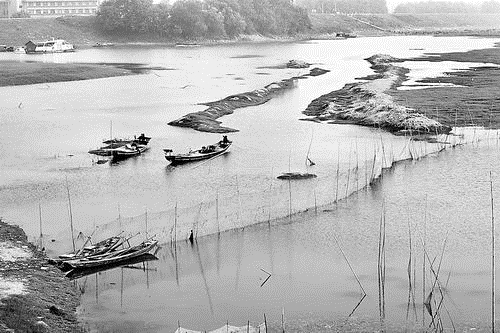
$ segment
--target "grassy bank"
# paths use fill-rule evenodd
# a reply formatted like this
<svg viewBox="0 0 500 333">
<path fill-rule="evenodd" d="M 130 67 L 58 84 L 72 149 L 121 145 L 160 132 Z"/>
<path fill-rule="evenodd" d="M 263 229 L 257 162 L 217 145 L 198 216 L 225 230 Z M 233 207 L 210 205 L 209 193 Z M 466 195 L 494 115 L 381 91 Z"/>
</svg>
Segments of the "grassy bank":
<svg viewBox="0 0 500 333">
<path fill-rule="evenodd" d="M 500 35 L 500 14 L 421 14 L 417 15 L 403 14 L 392 15 L 388 14 L 353 15 L 309 14 L 313 27 L 309 34 L 300 37 L 309 38 L 320 37 L 338 32 L 352 32 L 362 35 L 370 35 L 404 33 L 448 33 L 494 35 Z M 169 38 L 161 38 L 155 34 L 117 35 L 106 34 L 101 32 L 95 27 L 95 17 L 84 17 L 67 16 L 56 18 L 0 19 L 0 44 L 15 46 L 24 45 L 28 40 L 41 41 L 53 38 L 62 38 L 80 47 L 86 47 L 97 42 L 132 43 L 144 42 L 159 43 L 173 43 L 182 41 Z M 226 39 L 222 41 L 203 41 L 208 43 L 219 42 L 228 42 Z M 272 35 L 269 39 L 273 39 Z"/>
<path fill-rule="evenodd" d="M 402 90 L 390 89 L 387 94 L 392 95 L 397 103 L 409 106 L 449 126 L 467 126 L 474 125 L 492 128 L 500 128 L 500 93 L 498 89 L 500 85 L 500 68 L 492 66 L 482 66 L 467 70 L 445 73 L 442 77 L 430 78 L 419 81 L 423 83 L 446 83 L 456 85 L 452 87 L 437 87 L 414 90 Z M 500 47 L 488 49 L 449 53 L 431 57 L 411 59 L 417 61 L 444 61 L 490 63 L 500 65 Z"/>
<path fill-rule="evenodd" d="M 34 245 L 29 243 L 23 230 L 19 227 L 6 224 L 0 220 L 0 295 L 1 303 L 0 310 L 0 332 L 82 332 L 76 317 L 76 308 L 79 303 L 79 297 L 72 283 L 64 277 L 58 269 L 47 264 L 47 259 L 44 253 L 37 250 Z"/>
<path fill-rule="evenodd" d="M 141 64 L 123 63 L 98 63 L 94 64 L 76 63 L 65 63 L 61 64 L 36 62 L 21 62 L 10 61 L 6 62 L 2 62 L 2 66 L 0 66 L 0 86 L 9 86 L 56 82 L 72 81 L 94 79 L 145 73 L 152 69 L 159 70 L 164 70 L 164 68 L 150 67 Z"/>
</svg>

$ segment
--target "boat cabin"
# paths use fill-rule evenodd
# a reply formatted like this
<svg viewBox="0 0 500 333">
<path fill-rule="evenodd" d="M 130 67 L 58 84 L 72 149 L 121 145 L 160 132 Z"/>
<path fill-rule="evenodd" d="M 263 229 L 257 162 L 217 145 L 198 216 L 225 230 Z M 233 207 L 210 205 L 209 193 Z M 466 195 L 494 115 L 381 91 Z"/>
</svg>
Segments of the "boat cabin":
<svg viewBox="0 0 500 333">
<path fill-rule="evenodd" d="M 37 44 L 31 41 L 28 41 L 24 46 L 26 54 L 27 53 L 34 53 L 37 46 Z"/>
</svg>

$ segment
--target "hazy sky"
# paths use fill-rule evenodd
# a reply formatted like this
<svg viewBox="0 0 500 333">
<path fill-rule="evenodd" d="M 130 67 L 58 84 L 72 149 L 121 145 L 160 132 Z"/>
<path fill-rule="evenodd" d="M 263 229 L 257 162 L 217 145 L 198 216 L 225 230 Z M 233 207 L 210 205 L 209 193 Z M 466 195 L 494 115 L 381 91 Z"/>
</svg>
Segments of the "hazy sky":
<svg viewBox="0 0 500 333">
<path fill-rule="evenodd" d="M 415 2 L 428 1 L 426 0 L 386 0 L 389 11 L 392 12 L 393 10 L 398 4 L 403 3 L 411 2 Z M 485 0 L 430 0 L 433 1 L 443 1 L 460 2 L 464 2 L 478 4 L 482 3 Z"/>
</svg>

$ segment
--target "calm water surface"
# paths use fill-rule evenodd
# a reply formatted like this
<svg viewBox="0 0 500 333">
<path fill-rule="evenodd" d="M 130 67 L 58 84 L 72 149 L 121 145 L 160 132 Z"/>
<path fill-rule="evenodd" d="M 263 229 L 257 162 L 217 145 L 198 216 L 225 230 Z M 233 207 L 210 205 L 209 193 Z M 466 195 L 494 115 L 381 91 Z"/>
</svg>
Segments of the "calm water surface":
<svg viewBox="0 0 500 333">
<path fill-rule="evenodd" d="M 499 152 L 494 144 L 465 147 L 419 161 L 398 166 L 375 187 L 352 196 L 325 212 L 297 214 L 291 219 L 279 219 L 290 213 L 329 203 L 364 186 L 372 165 L 373 155 L 378 154 L 377 168 L 385 163 L 380 156 L 382 145 L 390 161 L 408 157 L 408 140 L 367 128 L 301 122 L 302 112 L 311 100 L 372 72 L 364 58 L 381 52 L 397 57 L 419 56 L 423 52 L 443 52 L 490 47 L 495 41 L 490 39 L 413 37 L 386 37 L 284 44 L 240 45 L 191 48 L 127 48 L 82 50 L 73 54 L 30 56 L 3 54 L 0 60 L 11 59 L 57 62 L 140 62 L 170 69 L 145 75 L 84 81 L 0 88 L 0 130 L 4 143 L 0 148 L 0 216 L 21 225 L 32 239 L 39 234 L 39 204 L 42 209 L 43 232 L 51 254 L 70 249 L 67 188 L 70 192 L 75 229 L 89 235 L 97 225 L 100 235 L 148 230 L 163 242 L 171 240 L 173 220 L 178 220 L 177 238 L 184 238 L 192 227 L 200 235 L 271 220 L 266 224 L 200 239 L 196 246 L 180 245 L 174 254 L 167 244 L 159 253 L 160 261 L 148 264 L 151 270 L 118 269 L 78 281 L 86 286 L 81 312 L 97 331 L 119 331 L 122 326 L 134 332 L 173 332 L 179 320 L 184 328 L 213 329 L 228 321 L 237 325 L 261 321 L 264 311 L 276 326 L 283 306 L 291 329 L 301 331 L 309 324 L 311 331 L 372 327 L 378 323 L 377 262 L 378 227 L 384 201 L 387 226 L 387 262 L 386 317 L 388 325 L 397 331 L 406 325 L 408 290 L 408 220 L 418 258 L 415 265 L 421 268 L 423 231 L 430 257 L 437 256 L 448 233 L 448 239 L 442 274 L 450 273 L 448 306 L 457 326 L 486 328 L 488 317 L 488 173 Z M 235 142 L 230 154 L 201 165 L 168 168 L 161 149 L 187 150 L 220 140 L 220 135 L 167 126 L 168 121 L 203 108 L 200 103 L 259 88 L 271 82 L 301 74 L 307 71 L 272 68 L 291 59 L 303 59 L 332 72 L 297 82 L 295 88 L 261 106 L 242 109 L 221 119 L 224 125 L 241 130 L 229 136 Z M 87 152 L 109 136 L 130 136 L 143 132 L 152 138 L 150 152 L 117 165 L 95 165 Z M 337 235 L 368 295 L 348 321 L 347 317 L 360 299 L 360 290 L 332 235 Z M 316 172 L 318 179 L 292 184 L 280 182 L 275 176 L 290 170 Z M 422 323 L 421 273 L 419 274 L 416 311 L 410 311 L 408 322 Z M 316 166 L 307 169 L 304 162 L 309 147 Z M 423 154 L 436 149 L 436 145 L 413 146 Z M 259 287 L 266 275 L 261 269 L 274 274 L 263 287 Z"/>
</svg>

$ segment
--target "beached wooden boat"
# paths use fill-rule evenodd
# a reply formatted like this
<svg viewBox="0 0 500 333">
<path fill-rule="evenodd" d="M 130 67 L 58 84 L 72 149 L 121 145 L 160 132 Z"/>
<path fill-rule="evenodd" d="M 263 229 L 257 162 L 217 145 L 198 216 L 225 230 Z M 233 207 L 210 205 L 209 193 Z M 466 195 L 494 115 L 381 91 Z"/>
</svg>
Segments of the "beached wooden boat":
<svg viewBox="0 0 500 333">
<path fill-rule="evenodd" d="M 228 140 L 227 136 L 223 136 L 222 140 L 214 144 L 202 147 L 201 149 L 189 151 L 188 153 L 174 154 L 171 149 L 164 149 L 165 154 L 165 158 L 173 164 L 180 164 L 197 161 L 208 159 L 221 155 L 227 152 L 233 141 Z"/>
<path fill-rule="evenodd" d="M 58 258 L 51 258 L 47 261 L 51 264 L 63 269 L 62 263 L 69 260 L 81 259 L 81 258 L 109 253 L 115 250 L 127 240 L 127 239 L 120 236 L 113 236 L 90 246 L 86 246 L 87 241 L 82 248 L 75 252 L 66 254 L 59 255 Z"/>
<path fill-rule="evenodd" d="M 292 172 L 286 172 L 277 177 L 279 179 L 304 179 L 315 178 L 318 176 L 315 174 L 310 173 Z"/>
<path fill-rule="evenodd" d="M 87 257 L 84 258 L 66 261 L 62 264 L 67 268 L 72 269 L 79 269 L 113 265 L 153 252 L 157 249 L 158 241 L 154 240 L 149 240 L 143 242 L 139 245 L 105 254 Z"/>
</svg>

